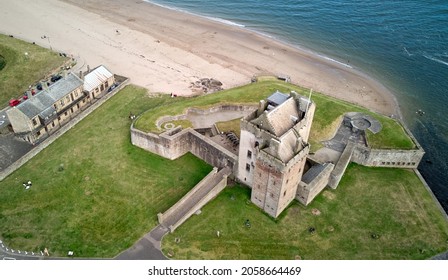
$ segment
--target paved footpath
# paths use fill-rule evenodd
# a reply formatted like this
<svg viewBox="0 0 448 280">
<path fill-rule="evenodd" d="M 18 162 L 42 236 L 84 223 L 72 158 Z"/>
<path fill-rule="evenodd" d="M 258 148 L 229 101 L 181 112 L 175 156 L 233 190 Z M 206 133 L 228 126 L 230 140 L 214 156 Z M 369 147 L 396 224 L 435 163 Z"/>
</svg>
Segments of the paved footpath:
<svg viewBox="0 0 448 280">
<path fill-rule="evenodd" d="M 148 233 L 130 248 L 123 252 L 118 255 L 115 259 L 120 260 L 165 260 L 167 259 L 161 251 L 161 241 L 164 235 L 170 231 L 167 228 L 161 225 L 158 225 L 152 230 Z"/>
</svg>

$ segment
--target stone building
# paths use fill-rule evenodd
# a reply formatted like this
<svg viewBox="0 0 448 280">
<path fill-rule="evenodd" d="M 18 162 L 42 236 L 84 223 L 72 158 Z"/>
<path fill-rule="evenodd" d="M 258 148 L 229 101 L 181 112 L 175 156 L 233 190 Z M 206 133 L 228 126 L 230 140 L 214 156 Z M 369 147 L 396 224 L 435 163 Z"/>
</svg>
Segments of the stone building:
<svg viewBox="0 0 448 280">
<path fill-rule="evenodd" d="M 109 89 L 109 87 L 113 85 L 115 81 L 114 76 L 107 68 L 102 65 L 89 72 L 84 78 L 84 84 L 83 88 L 88 94 L 89 98 L 93 99 L 98 97 L 102 92 Z"/>
<path fill-rule="evenodd" d="M 30 96 L 29 99 L 8 110 L 7 114 L 14 132 L 18 136 L 31 143 L 35 143 L 41 138 L 55 130 L 67 120 L 73 112 L 78 110 L 86 103 L 85 99 L 86 97 L 83 93 L 83 81 L 78 77 L 72 73 L 70 73 L 52 85 L 33 96 Z"/>
<path fill-rule="evenodd" d="M 72 73 L 65 73 L 61 79 L 50 85 L 45 87 L 42 91 L 30 96 L 21 103 L 16 106 L 11 108 L 6 112 L 10 121 L 14 133 L 19 137 L 33 144 L 37 142 L 42 138 L 51 134 L 79 113 L 83 109 L 91 104 L 94 98 L 108 89 L 108 87 L 114 83 L 114 75 L 107 70 L 104 66 L 100 66 L 81 78 Z"/>
<path fill-rule="evenodd" d="M 298 186 L 301 180 L 309 150 L 308 140 L 315 109 L 315 104 L 308 99 L 293 92 L 289 96 L 277 91 L 266 100 L 260 101 L 259 108 L 241 121 L 241 134 L 237 176 L 240 181 L 252 188 L 251 201 L 271 216 L 276 217 L 296 198 Z"/>
</svg>

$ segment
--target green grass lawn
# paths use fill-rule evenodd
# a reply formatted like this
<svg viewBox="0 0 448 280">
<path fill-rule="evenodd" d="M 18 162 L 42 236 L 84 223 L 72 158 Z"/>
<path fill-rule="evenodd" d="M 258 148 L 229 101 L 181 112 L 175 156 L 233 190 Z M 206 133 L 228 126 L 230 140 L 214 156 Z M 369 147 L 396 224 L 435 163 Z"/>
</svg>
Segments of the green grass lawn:
<svg viewBox="0 0 448 280">
<path fill-rule="evenodd" d="M 269 217 L 250 202 L 250 189 L 243 187 L 227 187 L 218 197 L 203 208 L 200 215 L 192 217 L 172 234 L 165 236 L 162 247 L 165 253 L 171 253 L 175 259 L 356 259 L 426 259 L 448 249 L 448 224 L 436 206 L 430 195 L 413 172 L 404 169 L 370 168 L 354 164 L 350 164 L 337 190 L 326 190 L 307 207 L 302 206 L 295 202 L 276 220 Z M 321 213 L 317 215 L 312 215 L 312 209 L 318 209 Z M 251 224 L 250 228 L 245 227 L 244 223 L 248 218 Z M 309 232 L 310 226 L 316 229 L 314 235 Z M 174 238 L 180 238 L 180 242 L 176 243 Z M 215 234 L 219 229 L 220 237 Z"/>
<path fill-rule="evenodd" d="M 149 96 L 144 89 L 128 86 L 27 163 L 0 183 L 0 239 L 11 248 L 32 251 L 39 251 L 48 248 L 51 255 L 65 256 L 69 250 L 73 250 L 77 257 L 112 257 L 129 247 L 157 224 L 157 213 L 165 211 L 186 193 L 210 171 L 211 167 L 190 154 L 174 161 L 170 161 L 133 146 L 130 142 L 130 129 L 129 111 L 137 115 L 149 109 L 171 102 L 170 98 Z M 30 180 L 33 184 L 30 190 L 25 190 L 21 183 Z"/>
<path fill-rule="evenodd" d="M 145 131 L 158 133 L 162 132 L 156 128 L 156 120 L 163 116 L 169 115 L 173 116 L 183 114 L 189 107 L 208 108 L 223 104 L 251 104 L 255 105 L 262 99 L 266 98 L 277 90 L 288 94 L 291 90 L 308 97 L 309 90 L 294 85 L 276 80 L 268 80 L 263 81 L 223 91 L 218 93 L 190 98 L 178 98 L 168 105 L 152 109 L 147 112 L 136 121 L 136 128 Z M 319 146 L 319 142 L 331 138 L 333 134 L 338 127 L 342 119 L 342 115 L 348 112 L 365 112 L 378 119 L 382 123 L 383 127 L 382 131 L 376 134 L 370 133 L 367 138 L 374 148 L 382 148 L 411 149 L 415 147 L 412 141 L 401 126 L 394 120 L 384 116 L 371 112 L 365 108 L 318 93 L 313 93 L 312 99 L 316 104 L 316 110 L 312 126 L 312 131 L 310 137 L 310 143 L 315 146 Z"/>
<path fill-rule="evenodd" d="M 0 106 L 5 106 L 10 99 L 22 97 L 24 92 L 27 90 L 29 85 L 33 85 L 51 71 L 61 66 L 68 58 L 61 57 L 56 53 L 44 48 L 4 35 L 0 34 Z"/>
<path fill-rule="evenodd" d="M 221 132 L 234 132 L 237 136 L 239 139 L 241 130 L 240 127 L 240 118 L 237 118 L 237 119 L 221 122 L 217 122 L 216 125 Z"/>
</svg>

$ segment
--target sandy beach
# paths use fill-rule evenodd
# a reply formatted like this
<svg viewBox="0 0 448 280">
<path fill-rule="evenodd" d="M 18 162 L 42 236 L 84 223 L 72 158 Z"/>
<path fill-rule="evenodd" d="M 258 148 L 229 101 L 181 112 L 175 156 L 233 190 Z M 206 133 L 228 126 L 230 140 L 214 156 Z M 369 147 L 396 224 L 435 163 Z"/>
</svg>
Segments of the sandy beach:
<svg viewBox="0 0 448 280">
<path fill-rule="evenodd" d="M 201 78 L 214 78 L 220 80 L 225 88 L 249 83 L 252 75 L 263 74 L 287 75 L 291 77 L 292 82 L 338 98 L 358 104 L 387 115 L 396 114 L 397 107 L 393 95 L 382 85 L 354 69 L 273 40 L 269 38 L 242 28 L 217 22 L 204 18 L 171 10 L 141 1 L 121 0 L 40 0 L 33 1 L 19 0 L 13 1 L 1 0 L 2 8 L 0 15 L 0 31 L 54 50 L 72 55 L 79 61 L 78 70 L 103 64 L 113 72 L 130 77 L 132 83 L 147 88 L 152 92 L 175 93 L 179 95 L 192 95 L 191 83 Z"/>
</svg>

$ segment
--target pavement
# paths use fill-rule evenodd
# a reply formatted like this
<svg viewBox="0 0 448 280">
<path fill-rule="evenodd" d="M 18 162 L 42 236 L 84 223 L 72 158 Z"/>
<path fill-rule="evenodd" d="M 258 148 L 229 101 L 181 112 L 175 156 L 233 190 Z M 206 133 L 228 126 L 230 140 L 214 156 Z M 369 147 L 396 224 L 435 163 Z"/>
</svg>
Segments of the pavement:
<svg viewBox="0 0 448 280">
<path fill-rule="evenodd" d="M 15 162 L 30 151 L 34 146 L 28 142 L 13 136 L 15 135 L 11 132 L 5 134 L 0 132 L 0 171 L 3 170 Z"/>
<path fill-rule="evenodd" d="M 169 232 L 168 228 L 161 225 L 158 225 L 138 241 L 131 247 L 117 256 L 116 255 L 115 259 L 120 260 L 167 260 L 168 258 L 162 253 L 161 248 L 161 241 L 164 236 Z"/>
<path fill-rule="evenodd" d="M 324 146 L 335 151 L 343 153 L 342 152 L 344 151 L 345 147 L 349 141 L 360 144 L 366 146 L 367 146 L 364 132 L 353 132 L 351 128 L 342 124 L 341 124 L 336 133 L 334 137 L 330 140 L 328 140 L 323 142 Z"/>
<path fill-rule="evenodd" d="M 6 113 L 6 111 L 11 107 L 7 107 L 1 110 L 0 111 L 0 130 L 7 127 L 10 123 L 10 122 Z"/>
</svg>

